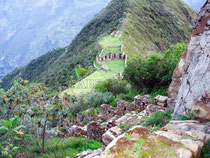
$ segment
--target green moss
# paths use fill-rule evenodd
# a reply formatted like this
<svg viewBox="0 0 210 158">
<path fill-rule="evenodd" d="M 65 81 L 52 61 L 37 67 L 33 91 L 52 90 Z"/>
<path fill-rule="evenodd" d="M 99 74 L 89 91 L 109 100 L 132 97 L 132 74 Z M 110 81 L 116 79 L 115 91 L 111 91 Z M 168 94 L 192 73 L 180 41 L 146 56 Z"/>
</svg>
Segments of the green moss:
<svg viewBox="0 0 210 158">
<path fill-rule="evenodd" d="M 129 139 L 128 139 L 124 137 L 118 140 L 115 146 L 113 146 L 110 150 L 112 155 L 115 155 L 115 157 L 119 157 L 123 158 L 128 157 L 172 157 L 177 157 L 177 155 L 175 151 L 179 148 L 183 148 L 183 145 L 179 143 L 173 141 L 161 136 L 159 136 L 151 132 L 144 128 L 136 128 L 135 130 L 131 131 L 130 130 L 128 134 L 126 134 L 130 136 Z"/>
</svg>

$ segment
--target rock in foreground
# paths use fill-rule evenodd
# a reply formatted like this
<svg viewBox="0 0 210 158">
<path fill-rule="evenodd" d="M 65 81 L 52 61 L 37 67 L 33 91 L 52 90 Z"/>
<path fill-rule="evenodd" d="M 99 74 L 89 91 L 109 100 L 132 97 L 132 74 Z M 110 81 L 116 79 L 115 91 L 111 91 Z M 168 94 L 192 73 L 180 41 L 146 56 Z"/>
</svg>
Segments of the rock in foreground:
<svg viewBox="0 0 210 158">
<path fill-rule="evenodd" d="M 150 131 L 146 129 L 141 126 L 135 126 L 126 133 L 118 137 L 108 145 L 104 152 L 98 157 L 103 158 L 126 158 L 130 157 L 134 158 L 143 157 L 164 158 L 164 157 L 171 158 L 175 157 L 186 158 L 191 158 L 194 156 L 192 155 L 198 156 L 199 154 L 199 148 L 196 148 L 196 153 L 195 153 L 187 147 L 180 142 L 174 141 L 173 140 Z"/>
</svg>

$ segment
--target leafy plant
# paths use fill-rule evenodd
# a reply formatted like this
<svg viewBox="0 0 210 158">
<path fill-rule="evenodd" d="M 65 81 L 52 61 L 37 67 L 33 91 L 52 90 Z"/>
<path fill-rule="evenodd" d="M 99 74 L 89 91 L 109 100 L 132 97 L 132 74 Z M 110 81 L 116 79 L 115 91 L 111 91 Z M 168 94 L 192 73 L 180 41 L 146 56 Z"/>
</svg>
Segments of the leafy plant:
<svg viewBox="0 0 210 158">
<path fill-rule="evenodd" d="M 196 117 L 196 115 L 195 115 L 197 111 L 192 111 L 189 109 L 187 109 L 187 115 L 182 115 L 178 117 L 178 120 L 194 120 Z"/>
<path fill-rule="evenodd" d="M 115 95 L 122 93 L 127 93 L 127 82 L 121 79 L 111 79 L 104 81 L 100 83 L 95 86 L 95 90 L 101 92 L 110 92 Z"/>
<path fill-rule="evenodd" d="M 146 116 L 145 124 L 148 125 L 155 126 L 153 127 L 158 126 L 156 127 L 162 126 L 164 125 L 172 119 L 171 116 L 173 114 L 173 110 L 168 110 L 164 112 L 162 112 L 158 111 L 154 113 L 147 117 Z"/>
<path fill-rule="evenodd" d="M 124 78 L 125 79 L 134 87 L 138 87 L 138 89 L 146 89 L 149 91 L 146 93 L 150 93 L 154 90 L 153 89 L 157 91 L 159 89 L 166 89 L 169 85 L 171 83 L 172 77 L 173 72 L 181 56 L 185 50 L 186 48 L 186 43 L 183 43 L 179 44 L 174 45 L 176 46 L 171 46 L 167 51 L 166 50 L 163 56 L 159 55 L 152 55 L 146 59 L 142 58 L 136 58 L 129 61 L 127 66 L 123 74 Z"/>
<path fill-rule="evenodd" d="M 126 133 L 125 135 L 125 139 L 126 137 L 129 141 L 130 139 L 131 141 L 132 133 Z"/>
<path fill-rule="evenodd" d="M 201 149 L 201 156 L 199 157 L 204 158 L 209 158 L 210 156 L 210 149 L 209 151 L 210 147 L 210 140 L 208 140 L 208 141 Z"/>
<path fill-rule="evenodd" d="M 123 131 L 124 132 L 128 131 L 129 129 L 129 127 L 125 125 L 123 125 L 123 124 L 119 126 Z"/>
<path fill-rule="evenodd" d="M 40 152 L 45 152 L 45 140 L 48 135 L 47 130 L 56 126 L 59 127 L 58 131 L 60 135 L 64 135 L 66 131 L 65 132 L 65 127 L 62 127 L 62 120 L 70 116 L 70 114 L 74 100 L 74 98 L 70 96 L 61 98 L 57 96 L 52 96 L 47 94 L 47 88 L 42 84 L 30 83 L 26 80 L 21 80 L 20 82 L 16 81 L 11 89 L 6 92 L 2 93 L 0 103 L 2 105 L 0 108 L 1 113 L 0 114 L 1 122 L 0 133 L 5 140 L 9 141 L 10 144 L 4 144 L 7 145 L 13 144 L 15 147 L 16 143 L 15 141 L 17 137 L 19 143 L 24 144 L 28 149 L 31 144 L 38 144 Z M 23 134 L 22 127 L 26 126 Z M 24 126 L 17 126 L 20 124 Z M 6 119 L 8 121 L 2 121 Z"/>
<path fill-rule="evenodd" d="M 8 156 L 9 158 L 14 156 L 16 152 L 19 148 L 18 147 L 18 142 L 25 144 L 24 139 L 24 134 L 21 129 L 26 128 L 22 125 L 20 125 L 20 122 L 17 117 L 13 118 L 9 119 L 11 120 L 1 120 L 0 127 L 0 141 L 1 139 L 0 146 L 0 156 Z"/>
</svg>

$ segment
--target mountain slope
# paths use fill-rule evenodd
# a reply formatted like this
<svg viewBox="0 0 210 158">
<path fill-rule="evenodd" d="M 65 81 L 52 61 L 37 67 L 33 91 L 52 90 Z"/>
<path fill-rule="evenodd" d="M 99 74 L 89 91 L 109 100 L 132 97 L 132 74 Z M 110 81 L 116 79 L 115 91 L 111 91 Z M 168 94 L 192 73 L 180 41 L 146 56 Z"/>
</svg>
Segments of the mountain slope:
<svg viewBox="0 0 210 158">
<path fill-rule="evenodd" d="M 122 40 L 124 44 L 124 49 L 126 53 L 131 56 L 139 55 L 146 56 L 150 54 L 159 53 L 163 52 L 167 49 L 173 44 L 186 40 L 190 37 L 190 29 L 192 28 L 193 22 L 196 17 L 195 12 L 186 5 L 186 4 L 179 0 L 139 0 L 141 1 L 135 0 L 130 0 L 129 6 L 128 8 L 127 17 L 124 21 L 123 25 L 123 29 Z"/>
<path fill-rule="evenodd" d="M 86 24 L 103 8 L 112 0 L 98 0 L 94 1 L 90 0 L 29 0 L 31 1 L 23 0 L 0 0 L 0 59 L 0 74 L 5 74 L 15 69 L 15 67 L 19 67 L 24 65 L 33 59 L 38 57 L 43 54 L 57 47 L 63 47 L 69 44 L 73 39 Z"/>
<path fill-rule="evenodd" d="M 160 53 L 171 45 L 180 42 L 184 41 L 189 39 L 192 20 L 197 14 L 180 0 L 176 0 L 171 4 L 171 0 L 114 0 L 104 9 L 90 22 L 86 25 L 72 42 L 70 45 L 65 48 L 56 49 L 34 60 L 27 65 L 19 69 L 18 69 L 4 77 L 3 81 L 1 85 L 5 88 L 11 87 L 12 82 L 20 77 L 33 81 L 43 82 L 53 89 L 58 89 L 59 87 L 66 88 L 76 79 L 73 71 L 77 64 L 79 64 L 86 68 L 90 67 L 95 59 L 95 57 L 101 49 L 99 42 L 98 44 L 99 39 L 115 30 L 122 30 L 122 35 L 121 40 L 123 40 L 125 53 L 129 55 L 130 57 L 138 55 L 146 56 L 151 53 Z M 152 11 L 152 15 L 148 14 Z"/>
</svg>

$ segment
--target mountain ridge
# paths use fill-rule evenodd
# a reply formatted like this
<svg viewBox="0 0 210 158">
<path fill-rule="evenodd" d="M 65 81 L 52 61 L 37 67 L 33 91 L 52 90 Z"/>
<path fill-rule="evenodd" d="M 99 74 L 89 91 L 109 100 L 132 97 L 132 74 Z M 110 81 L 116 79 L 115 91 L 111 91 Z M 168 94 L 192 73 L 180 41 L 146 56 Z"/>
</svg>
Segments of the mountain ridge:
<svg viewBox="0 0 210 158">
<path fill-rule="evenodd" d="M 111 34 L 115 30 L 122 30 L 122 39 L 123 43 L 130 43 L 128 41 L 136 43 L 145 36 L 133 36 L 132 31 L 132 26 L 137 34 L 144 34 L 144 27 L 147 27 L 148 21 L 147 19 L 149 16 L 145 10 L 145 8 L 152 8 L 148 4 L 154 2 L 150 0 L 148 1 L 143 0 L 139 1 L 135 0 L 112 0 L 110 4 L 91 20 L 80 32 L 70 45 L 64 48 L 58 48 L 34 60 L 27 65 L 14 71 L 6 76 L 1 84 L 3 88 L 8 89 L 12 85 L 13 81 L 21 77 L 30 81 L 43 82 L 51 88 L 55 90 L 59 87 L 65 89 L 76 82 L 77 82 L 73 70 L 79 64 L 87 68 L 91 67 L 96 56 L 101 49 L 100 45 L 98 44 L 98 40 L 107 34 Z M 175 23 L 175 27 L 179 28 L 171 31 L 170 28 L 170 21 L 164 25 L 159 27 L 163 29 L 165 37 L 157 36 L 160 43 L 166 43 L 166 45 L 154 53 L 161 53 L 169 46 L 189 39 L 190 35 L 190 30 L 192 26 L 192 23 L 188 21 L 186 16 L 183 17 L 184 11 L 194 19 L 197 13 L 191 9 L 180 0 L 174 0 L 175 7 L 169 4 L 169 0 L 167 0 L 166 5 L 170 8 L 163 8 L 166 13 L 169 12 L 171 16 L 172 20 L 177 20 L 175 16 L 181 17 L 179 21 L 186 25 L 182 25 Z M 150 51 L 156 47 L 157 43 L 149 41 L 154 44 L 143 48 L 147 49 L 146 53 L 142 52 L 142 49 L 132 44 L 125 45 L 125 53 L 132 57 L 136 55 L 148 56 Z M 146 19 L 141 30 L 138 26 L 143 25 L 137 20 L 129 26 L 122 22 L 133 18 L 128 19 L 127 16 L 129 13 L 134 17 Z M 165 20 L 163 16 L 159 16 L 159 14 L 152 15 L 155 20 L 150 22 L 156 27 L 151 27 L 150 35 L 156 31 L 157 24 L 156 23 L 159 18 L 161 23 Z M 141 8 L 134 14 L 128 11 L 128 9 L 132 4 L 137 4 L 137 8 Z M 158 6 L 164 2 L 163 0 L 155 0 Z M 126 37 L 126 31 L 122 28 L 127 28 L 129 37 Z M 160 12 L 160 6 L 156 9 Z M 164 27 L 169 28 L 166 32 Z M 141 2 L 142 2 L 144 10 L 142 8 Z M 178 7 L 179 11 L 175 11 Z M 128 49 L 129 47 L 135 49 Z M 181 34 L 181 36 L 175 34 Z M 176 13 L 176 16 L 173 14 Z"/>
<path fill-rule="evenodd" d="M 59 47 L 63 47 L 69 44 L 82 28 L 86 24 L 103 8 L 107 5 L 110 0 L 96 0 L 98 1 L 84 0 L 35 0 L 27 1 L 13 0 L 15 1 L 7 0 L 0 0 L 0 19 L 1 23 L 0 32 L 0 59 L 4 57 L 4 61 L 0 61 L 0 73 L 5 74 L 13 70 L 17 67 L 23 66 L 32 60 L 49 51 L 55 48 Z"/>
</svg>

